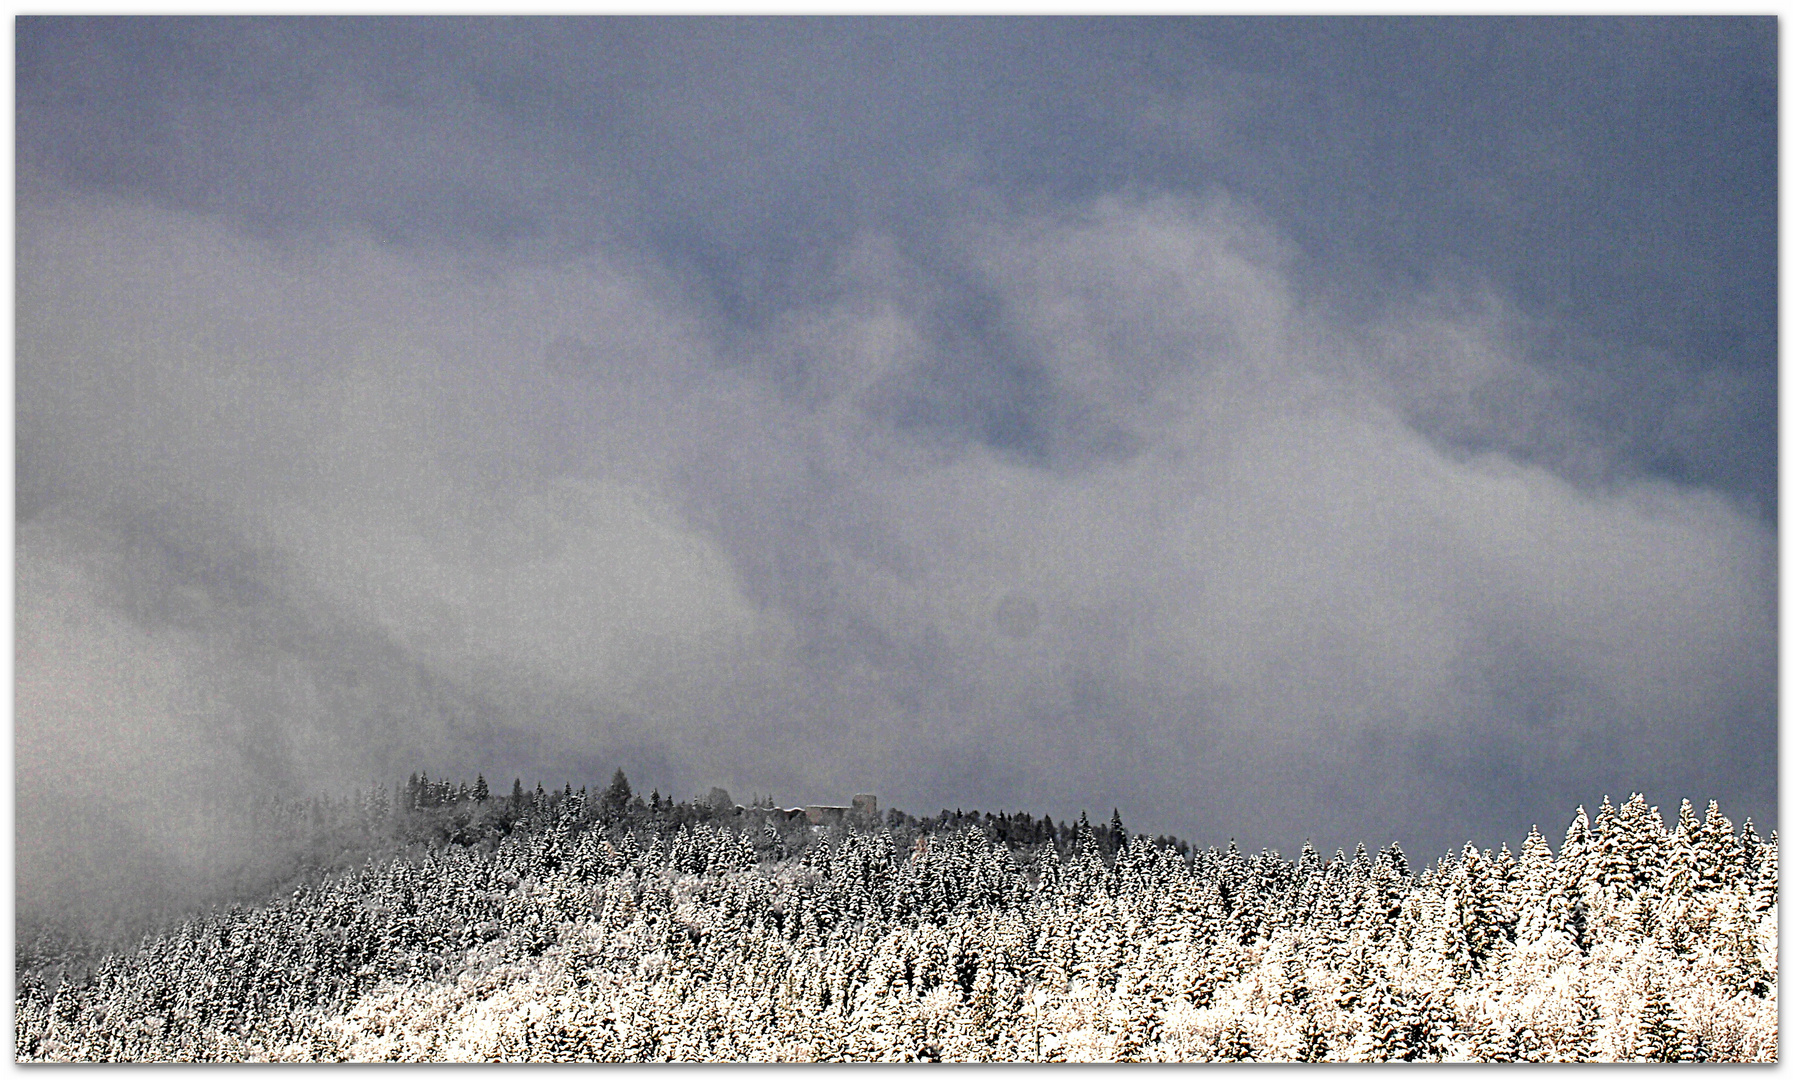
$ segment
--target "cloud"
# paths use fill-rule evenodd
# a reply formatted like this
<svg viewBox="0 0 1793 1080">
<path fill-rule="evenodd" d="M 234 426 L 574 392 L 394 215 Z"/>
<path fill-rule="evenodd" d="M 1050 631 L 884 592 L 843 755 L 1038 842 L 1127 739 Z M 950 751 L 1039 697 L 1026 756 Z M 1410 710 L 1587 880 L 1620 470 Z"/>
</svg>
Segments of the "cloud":
<svg viewBox="0 0 1793 1080">
<path fill-rule="evenodd" d="M 1574 379 L 1536 365 L 1493 294 L 1472 304 L 1420 298 L 1371 323 L 1338 315 L 1296 283 L 1297 249 L 1250 203 L 1218 193 L 1203 198 L 1105 198 L 1051 211 L 990 198 L 950 245 L 921 249 L 873 229 L 839 253 L 813 299 L 744 338 L 639 256 L 397 247 L 352 230 L 305 240 L 252 235 L 221 220 L 113 198 L 68 195 L 31 204 L 19 225 L 18 765 L 21 905 L 57 894 L 59 838 L 121 874 L 198 859 L 210 796 L 252 783 L 296 792 L 338 788 L 409 772 L 601 781 L 619 763 L 642 785 L 688 795 L 711 785 L 817 800 L 869 789 L 904 808 L 1122 809 L 1134 826 L 1223 844 L 1402 842 L 1419 853 L 1556 826 L 1573 803 L 1640 787 L 1664 798 L 1715 796 L 1766 821 L 1775 807 L 1774 531 L 1725 494 L 1606 467 L 1617 434 L 1578 415 Z"/>
<path fill-rule="evenodd" d="M 927 659 L 917 684 L 958 683 L 963 697 L 912 706 L 943 753 L 994 759 L 1032 781 L 1029 798 L 1128 802 L 1183 819 L 1182 829 L 1259 827 L 1285 844 L 1296 831 L 1343 814 L 1437 846 L 1496 817 L 1515 829 L 1589 785 L 1706 784 L 1742 765 L 1755 791 L 1771 789 L 1773 535 L 1748 513 L 1708 491 L 1578 471 L 1576 459 L 1605 450 L 1549 390 L 1554 380 L 1506 350 L 1479 320 L 1410 313 L 1362 334 L 1304 303 L 1281 270 L 1288 248 L 1252 213 L 1218 200 L 1106 202 L 1072 221 L 1023 221 L 978 242 L 1008 337 L 1042 371 L 1059 451 L 1044 466 L 993 440 L 967 439 L 893 472 L 868 463 L 869 489 L 843 516 L 874 520 L 898 557 L 858 558 L 842 543 L 838 593 L 867 612 L 891 655 Z M 871 307 L 853 332 L 834 326 L 845 365 L 875 349 L 910 359 L 873 385 L 929 380 L 941 360 L 914 342 L 926 320 Z M 1024 650 L 990 632 L 993 615 L 1010 595 L 1027 595 L 1041 617 Z M 1126 453 L 1088 454 L 1073 439 L 1080 429 L 1120 432 Z M 1493 445 L 1478 453 L 1438 434 L 1474 427 Z M 1412 814 L 1423 804 L 1436 832 L 1415 838 Z M 1239 777 L 1265 775 L 1261 798 Z"/>
</svg>

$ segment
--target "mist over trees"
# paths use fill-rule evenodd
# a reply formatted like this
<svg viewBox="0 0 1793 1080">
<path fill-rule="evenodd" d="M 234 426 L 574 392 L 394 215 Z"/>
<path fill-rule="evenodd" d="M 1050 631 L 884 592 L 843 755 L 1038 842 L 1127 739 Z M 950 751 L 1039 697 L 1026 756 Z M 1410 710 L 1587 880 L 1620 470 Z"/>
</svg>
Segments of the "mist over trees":
<svg viewBox="0 0 1793 1080">
<path fill-rule="evenodd" d="M 1671 824 L 1641 796 L 1574 815 L 1556 849 L 1535 828 L 1518 852 L 1473 847 L 1416 869 L 1400 850 L 1251 855 L 1129 833 L 1116 810 L 1105 824 L 1003 813 L 875 814 L 869 804 L 811 814 L 713 797 L 684 803 L 632 791 L 620 769 L 604 792 L 458 782 L 416 774 L 397 790 L 287 807 L 272 816 L 325 853 L 288 893 L 197 914 L 103 957 L 21 949 L 15 1012 L 19 1060 L 956 1061 L 1774 1061 L 1777 1035 L 1777 837 L 1684 802 Z"/>
</svg>

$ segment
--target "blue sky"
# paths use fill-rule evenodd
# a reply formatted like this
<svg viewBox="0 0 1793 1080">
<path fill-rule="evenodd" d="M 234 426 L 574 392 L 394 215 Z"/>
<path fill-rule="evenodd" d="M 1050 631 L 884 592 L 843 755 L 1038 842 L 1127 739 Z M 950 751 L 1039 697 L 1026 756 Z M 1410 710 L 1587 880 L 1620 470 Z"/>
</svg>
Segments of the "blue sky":
<svg viewBox="0 0 1793 1080">
<path fill-rule="evenodd" d="M 1776 24 L 1770 19 L 1526 20 L 19 20 L 17 24 L 17 761 L 22 899 L 69 831 L 93 839 L 96 865 L 190 861 L 212 822 L 183 800 L 246 779 L 304 792 L 409 773 L 602 781 L 620 763 L 642 787 L 829 800 L 872 789 L 890 806 L 1106 812 L 1202 843 L 1445 846 L 1517 840 L 1534 820 L 1555 837 L 1576 803 L 1643 789 L 1655 800 L 1710 799 L 1771 822 L 1776 802 Z M 66 827 L 29 808 L 70 783 L 93 790 Z"/>
</svg>

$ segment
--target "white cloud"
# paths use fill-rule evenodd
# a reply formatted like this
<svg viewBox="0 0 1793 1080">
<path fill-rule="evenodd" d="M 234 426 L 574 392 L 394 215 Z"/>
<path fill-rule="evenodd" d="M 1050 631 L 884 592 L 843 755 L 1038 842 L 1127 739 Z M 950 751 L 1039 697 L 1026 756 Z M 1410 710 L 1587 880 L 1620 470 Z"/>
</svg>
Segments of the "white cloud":
<svg viewBox="0 0 1793 1080">
<path fill-rule="evenodd" d="M 1482 315 L 1423 303 L 1367 329 L 1306 304 L 1286 270 L 1293 251 L 1247 207 L 1219 198 L 1100 202 L 1074 218 L 994 214 L 946 254 L 960 278 L 868 236 L 843 265 L 831 299 L 727 353 L 652 271 L 599 259 L 472 264 L 448 252 L 398 253 L 350 236 L 314 246 L 252 241 L 215 223 L 114 204 L 63 204 L 22 219 L 19 282 L 21 497 L 80 523 L 20 580 L 21 631 L 68 643 L 20 655 L 20 703 L 21 775 L 52 767 L 75 732 L 60 696 L 122 702 L 108 672 L 145 672 L 163 699 L 220 702 L 203 724 L 162 703 L 139 734 L 178 758 L 199 732 L 250 706 L 288 739 L 293 773 L 316 783 L 369 752 L 449 755 L 474 730 L 555 761 L 658 754 L 677 781 L 817 799 L 873 787 L 895 806 L 1025 799 L 1059 812 L 1120 803 L 1150 829 L 1288 842 L 1412 819 L 1387 799 L 1436 799 L 1489 783 L 1502 829 L 1612 775 L 1725 785 L 1745 753 L 1772 754 L 1773 533 L 1718 495 L 1661 482 L 1591 485 L 1557 455 L 1513 456 L 1504 447 L 1550 441 L 1558 402 Z M 1046 388 L 1029 418 L 1050 435 L 1044 460 L 1028 460 L 962 426 L 905 427 L 898 405 L 1002 361 Z M 159 600 L 129 619 L 90 597 L 91 635 L 54 613 L 140 532 L 188 558 L 144 589 Z M 968 282 L 988 299 L 986 353 L 962 353 L 938 323 Z M 1491 821 L 1466 795 L 1420 825 L 1419 843 Z M 1454 425 L 1502 432 L 1478 455 L 1438 436 Z M 211 605 L 198 615 L 172 599 L 184 588 Z M 1504 771 L 1499 755 L 1529 755 L 1523 776 Z M 345 671 L 383 672 L 350 694 Z M 1024 634 L 1003 608 L 1038 613 Z M 39 558 L 27 523 L 20 564 Z"/>
</svg>

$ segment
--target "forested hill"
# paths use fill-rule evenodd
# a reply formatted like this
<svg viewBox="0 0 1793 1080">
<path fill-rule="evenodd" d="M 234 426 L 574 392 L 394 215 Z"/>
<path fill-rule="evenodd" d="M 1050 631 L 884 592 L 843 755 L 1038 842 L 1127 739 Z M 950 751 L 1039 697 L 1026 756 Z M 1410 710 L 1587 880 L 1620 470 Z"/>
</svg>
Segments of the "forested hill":
<svg viewBox="0 0 1793 1080">
<path fill-rule="evenodd" d="M 452 846 L 490 851 L 514 833 L 543 828 L 576 798 L 581 826 L 596 824 L 643 839 L 658 835 L 669 839 L 685 826 L 742 820 L 719 814 L 703 799 L 680 802 L 658 794 L 638 795 L 620 770 L 595 797 L 568 784 L 555 789 L 513 778 L 507 795 L 489 787 L 483 774 L 469 782 L 435 781 L 423 772 L 394 787 L 374 786 L 346 797 L 291 798 L 264 790 L 234 808 L 246 819 L 242 830 L 255 840 L 226 873 L 191 882 L 190 896 L 211 896 L 211 906 L 256 906 L 337 874 L 398 858 L 416 862 L 436 850 Z M 145 933 L 175 928 L 203 905 L 190 903 L 186 910 L 164 897 L 151 908 L 137 905 L 123 897 L 105 919 L 69 919 L 59 912 L 23 914 L 16 928 L 15 971 L 38 971 L 52 986 L 65 975 L 81 980 L 105 954 L 135 947 Z M 912 845 L 917 836 L 952 831 L 969 822 L 985 829 L 994 841 L 1008 844 L 1024 863 L 1046 847 L 1060 853 L 1072 850 L 1080 823 L 1017 814 L 946 811 L 920 818 L 892 809 L 876 822 L 891 829 L 898 843 Z M 774 813 L 769 820 L 779 833 L 778 847 L 756 831 L 757 854 L 763 859 L 787 858 L 824 834 Z M 1110 856 L 1126 835 L 1117 811 L 1106 825 L 1083 822 Z M 752 820 L 768 824 L 765 803 L 746 809 Z M 1187 855 L 1190 847 L 1172 836 L 1159 840 Z M 853 817 L 852 825 L 873 824 Z"/>
<path fill-rule="evenodd" d="M 514 787 L 509 795 L 417 777 L 392 799 L 380 792 L 309 811 L 308 826 L 365 846 L 372 855 L 357 868 L 323 875 L 268 904 L 202 913 L 86 969 L 22 956 L 16 1007 L 17 1056 L 51 1060 L 1774 1060 L 1777 1028 L 1777 839 L 1684 804 L 1672 827 L 1641 796 L 1574 817 L 1557 852 L 1535 830 L 1518 853 L 1464 850 L 1416 873 L 1399 851 L 1250 856 L 1127 834 L 1121 822 L 1065 826 L 1020 815 L 842 815 L 823 824 L 775 809 L 636 798 L 620 775 L 602 795 Z"/>
</svg>

